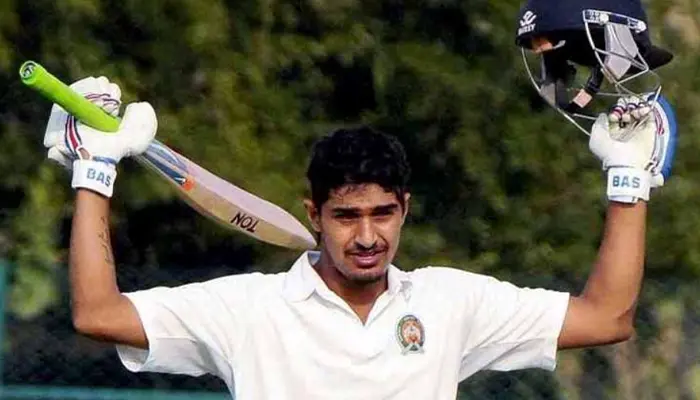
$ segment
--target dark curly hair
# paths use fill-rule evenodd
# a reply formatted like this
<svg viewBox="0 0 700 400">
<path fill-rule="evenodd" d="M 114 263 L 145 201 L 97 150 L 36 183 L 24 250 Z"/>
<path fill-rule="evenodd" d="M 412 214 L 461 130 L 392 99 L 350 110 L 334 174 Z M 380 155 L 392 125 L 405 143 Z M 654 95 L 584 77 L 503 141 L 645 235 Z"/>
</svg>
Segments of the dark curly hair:
<svg viewBox="0 0 700 400">
<path fill-rule="evenodd" d="M 306 175 L 310 185 L 312 201 L 318 209 L 328 200 L 331 191 L 348 184 L 376 183 L 386 190 L 395 193 L 402 207 L 405 207 L 404 196 L 408 189 L 408 182 L 410 175 L 410 167 L 403 147 L 396 138 L 367 126 L 361 126 L 352 128 L 343 128 L 333 131 L 315 143 L 312 150 L 312 154 Z"/>
</svg>

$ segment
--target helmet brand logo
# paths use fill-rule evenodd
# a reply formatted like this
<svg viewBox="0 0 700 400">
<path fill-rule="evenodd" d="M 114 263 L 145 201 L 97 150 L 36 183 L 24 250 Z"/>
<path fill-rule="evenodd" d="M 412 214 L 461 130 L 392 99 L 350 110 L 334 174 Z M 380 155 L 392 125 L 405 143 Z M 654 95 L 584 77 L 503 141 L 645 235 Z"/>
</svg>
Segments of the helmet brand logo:
<svg viewBox="0 0 700 400">
<path fill-rule="evenodd" d="M 534 31 L 536 25 L 535 22 L 537 15 L 531 11 L 527 10 L 523 15 L 519 22 L 520 26 L 518 30 L 518 35 L 520 35 Z"/>
</svg>

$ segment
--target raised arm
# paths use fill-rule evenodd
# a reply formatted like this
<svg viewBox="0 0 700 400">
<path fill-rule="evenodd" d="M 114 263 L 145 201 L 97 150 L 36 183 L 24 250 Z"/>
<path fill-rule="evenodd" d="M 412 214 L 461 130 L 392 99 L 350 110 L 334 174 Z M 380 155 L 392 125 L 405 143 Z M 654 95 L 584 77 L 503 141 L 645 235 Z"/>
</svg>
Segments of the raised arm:
<svg viewBox="0 0 700 400">
<path fill-rule="evenodd" d="M 85 189 L 77 189 L 70 244 L 70 278 L 72 317 L 75 328 L 80 333 L 96 339 L 146 349 L 148 344 L 145 333 L 136 310 L 129 299 L 121 294 L 117 285 L 114 260 L 110 240 L 109 217 L 109 198 Z"/>
<path fill-rule="evenodd" d="M 72 187 L 77 190 L 70 244 L 70 278 L 72 317 L 75 328 L 82 334 L 101 340 L 147 349 L 148 344 L 138 313 L 128 298 L 121 294 L 117 285 L 114 261 L 110 241 L 109 218 L 109 203 L 117 174 L 116 167 L 121 158 L 143 152 L 155 135 L 157 124 L 154 109 L 147 103 L 136 103 L 128 105 L 118 131 L 110 134 L 98 131 L 82 124 L 56 105 L 52 109 L 44 139 L 49 158 L 72 170 Z M 89 77 L 70 85 L 73 89 L 99 105 L 107 112 L 117 115 L 120 107 L 120 89 L 103 77 L 97 78 Z"/>
<path fill-rule="evenodd" d="M 676 138 L 676 129 L 672 110 L 668 104 L 654 104 L 654 113 L 648 118 L 644 118 L 650 109 L 645 102 L 637 104 L 638 100 L 628 99 L 624 101 L 636 102 L 633 107 L 623 105 L 622 109 L 633 110 L 623 117 L 631 119 L 633 123 L 621 124 L 619 115 L 601 115 L 593 126 L 589 145 L 594 154 L 603 161 L 603 166 L 608 175 L 607 195 L 609 202 L 602 242 L 599 249 L 598 256 L 582 292 L 579 296 L 572 296 L 558 341 L 558 348 L 573 348 L 614 343 L 629 339 L 634 334 L 634 320 L 638 296 L 641 288 L 645 261 L 645 240 L 647 205 L 650 189 L 662 186 L 670 173 Z M 640 125 L 633 124 L 637 120 L 641 121 Z"/>
<path fill-rule="evenodd" d="M 640 290 L 643 276 L 645 248 L 646 202 L 639 202 L 635 204 L 611 203 L 608 208 L 603 240 L 599 251 L 598 258 L 580 295 L 571 297 L 563 328 L 558 341 L 559 348 L 569 348 L 613 343 L 629 339 L 634 331 L 633 324 L 637 300 Z"/>
</svg>

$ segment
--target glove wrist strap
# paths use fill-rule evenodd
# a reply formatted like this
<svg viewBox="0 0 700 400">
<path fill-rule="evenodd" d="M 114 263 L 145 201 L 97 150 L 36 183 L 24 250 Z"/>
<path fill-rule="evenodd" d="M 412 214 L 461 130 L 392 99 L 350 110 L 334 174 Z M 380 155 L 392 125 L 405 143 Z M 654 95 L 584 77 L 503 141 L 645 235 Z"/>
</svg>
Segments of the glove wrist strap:
<svg viewBox="0 0 700 400">
<path fill-rule="evenodd" d="M 649 201 L 649 197 L 651 181 L 651 174 L 647 171 L 642 169 L 626 167 L 612 167 L 608 169 L 607 186 L 607 196 L 610 201 L 629 203 L 635 203 L 639 200 Z"/>
<path fill-rule="evenodd" d="M 87 160 L 77 159 L 73 163 L 72 189 L 84 188 L 98 193 L 106 197 L 111 198 L 113 191 L 113 185 L 117 175 L 116 167 L 114 164 L 93 160 Z"/>
</svg>

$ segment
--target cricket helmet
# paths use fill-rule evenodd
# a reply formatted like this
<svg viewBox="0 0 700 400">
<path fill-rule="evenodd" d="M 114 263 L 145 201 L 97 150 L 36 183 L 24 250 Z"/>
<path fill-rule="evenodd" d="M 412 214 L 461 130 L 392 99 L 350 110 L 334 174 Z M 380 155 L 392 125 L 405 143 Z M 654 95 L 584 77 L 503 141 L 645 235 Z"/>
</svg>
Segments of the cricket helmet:
<svg viewBox="0 0 700 400">
<path fill-rule="evenodd" d="M 587 135 L 596 116 L 595 107 L 608 107 L 615 104 L 618 98 L 634 96 L 645 99 L 655 108 L 661 92 L 661 79 L 654 70 L 672 61 L 673 56 L 670 52 L 651 43 L 647 17 L 640 0 L 527 0 L 520 10 L 518 18 L 515 43 L 520 47 L 527 72 L 538 93 L 545 101 Z M 579 70 L 588 70 L 583 75 Z"/>
</svg>

